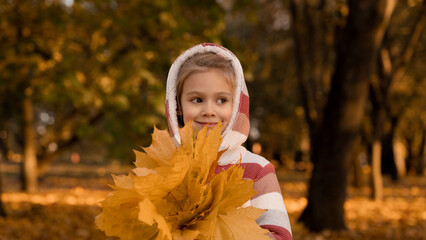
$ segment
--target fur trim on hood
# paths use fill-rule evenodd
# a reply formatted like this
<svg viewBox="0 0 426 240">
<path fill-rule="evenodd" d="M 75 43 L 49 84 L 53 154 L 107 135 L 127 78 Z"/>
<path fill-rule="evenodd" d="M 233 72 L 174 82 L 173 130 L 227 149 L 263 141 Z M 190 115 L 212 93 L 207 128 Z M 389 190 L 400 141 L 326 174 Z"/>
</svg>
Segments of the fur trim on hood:
<svg viewBox="0 0 426 240">
<path fill-rule="evenodd" d="M 219 160 L 219 165 L 223 166 L 224 165 L 237 163 L 247 150 L 240 145 L 245 142 L 248 136 L 250 127 L 249 118 L 249 96 L 245 82 L 242 68 L 240 63 L 236 56 L 229 50 L 221 46 L 210 43 L 204 43 L 195 46 L 185 51 L 175 60 L 170 69 L 167 80 L 166 95 L 166 114 L 170 133 L 176 145 L 180 145 L 180 137 L 178 129 L 177 110 L 177 103 L 176 99 L 177 89 L 177 76 L 182 65 L 185 61 L 196 53 L 213 52 L 225 58 L 230 60 L 235 72 L 235 84 L 233 103 L 233 110 L 231 119 L 227 127 L 222 134 L 223 140 L 219 150 L 226 150 Z"/>
</svg>

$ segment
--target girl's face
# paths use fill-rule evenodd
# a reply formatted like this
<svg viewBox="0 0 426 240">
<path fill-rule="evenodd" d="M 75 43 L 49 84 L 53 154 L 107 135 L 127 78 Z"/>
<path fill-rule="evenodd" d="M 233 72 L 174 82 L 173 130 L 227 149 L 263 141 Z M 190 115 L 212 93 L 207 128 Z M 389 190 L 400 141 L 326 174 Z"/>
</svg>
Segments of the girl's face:
<svg viewBox="0 0 426 240">
<path fill-rule="evenodd" d="M 233 97 L 233 90 L 231 85 L 219 70 L 211 69 L 209 71 L 194 73 L 185 80 L 183 84 L 181 97 L 180 97 L 184 123 L 186 124 L 188 121 L 192 120 L 193 127 L 194 131 L 198 131 L 207 125 L 212 128 L 220 121 L 223 123 L 223 131 L 228 125 L 232 115 Z"/>
</svg>

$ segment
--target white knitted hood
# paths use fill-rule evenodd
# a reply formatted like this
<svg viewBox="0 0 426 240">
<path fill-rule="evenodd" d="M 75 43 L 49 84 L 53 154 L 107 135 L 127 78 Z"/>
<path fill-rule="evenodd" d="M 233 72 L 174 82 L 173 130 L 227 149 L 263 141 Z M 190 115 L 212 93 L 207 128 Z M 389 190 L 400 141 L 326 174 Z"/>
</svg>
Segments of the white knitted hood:
<svg viewBox="0 0 426 240">
<path fill-rule="evenodd" d="M 223 166 L 224 165 L 237 163 L 244 154 L 246 149 L 240 145 L 245 142 L 248 136 L 250 127 L 249 118 L 249 96 L 245 82 L 242 68 L 240 63 L 236 56 L 229 50 L 221 46 L 210 43 L 204 43 L 195 46 L 182 53 L 173 63 L 168 74 L 166 92 L 166 114 L 170 133 L 176 145 L 180 145 L 180 137 L 178 129 L 177 110 L 177 103 L 176 99 L 177 89 L 177 76 L 182 65 L 185 61 L 196 53 L 213 52 L 225 58 L 230 60 L 235 72 L 235 84 L 233 103 L 233 111 L 231 119 L 227 127 L 222 134 L 223 140 L 219 150 L 227 150 L 221 157 L 219 160 L 219 165 Z"/>
</svg>

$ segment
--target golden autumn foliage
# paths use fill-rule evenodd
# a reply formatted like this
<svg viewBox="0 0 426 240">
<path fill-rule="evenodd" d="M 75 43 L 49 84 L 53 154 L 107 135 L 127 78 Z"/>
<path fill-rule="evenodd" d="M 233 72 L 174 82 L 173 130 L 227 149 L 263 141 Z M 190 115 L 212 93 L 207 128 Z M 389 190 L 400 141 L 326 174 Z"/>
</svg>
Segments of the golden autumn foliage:
<svg viewBox="0 0 426 240">
<path fill-rule="evenodd" d="M 151 146 L 143 149 L 145 153 L 136 151 L 135 169 L 128 175 L 113 176 L 115 186 L 111 186 L 116 189 L 101 202 L 103 211 L 96 219 L 96 224 L 108 236 L 117 236 L 124 239 L 268 239 L 267 230 L 261 229 L 254 221 L 265 211 L 254 207 L 240 208 L 255 194 L 252 181 L 242 179 L 243 171 L 242 167 L 236 165 L 218 174 L 214 173 L 220 153 L 218 152 L 221 141 L 221 124 L 209 131 L 207 127 L 197 133 L 193 133 L 191 124 L 186 124 L 187 127 L 180 129 L 181 145 L 178 149 L 173 142 L 167 130 L 154 129 Z"/>
</svg>

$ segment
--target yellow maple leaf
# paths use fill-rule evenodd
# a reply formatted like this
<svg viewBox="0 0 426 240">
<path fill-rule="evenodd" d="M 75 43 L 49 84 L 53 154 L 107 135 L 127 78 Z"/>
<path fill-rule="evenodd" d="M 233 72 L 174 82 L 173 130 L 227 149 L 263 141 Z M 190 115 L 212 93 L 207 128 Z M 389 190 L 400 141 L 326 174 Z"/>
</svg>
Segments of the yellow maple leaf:
<svg viewBox="0 0 426 240">
<path fill-rule="evenodd" d="M 213 174 L 221 153 L 218 152 L 222 140 L 220 123 L 212 131 L 206 127 L 195 134 L 190 123 L 180 130 L 181 145 L 176 147 L 167 131 L 155 129 L 152 135 L 152 144 L 148 147 L 143 149 L 145 153 L 135 151 L 136 159 L 135 164 L 136 168 L 126 176 L 113 176 L 115 190 L 102 201 L 102 213 L 97 216 L 95 223 L 108 236 L 117 236 L 123 239 L 180 239 L 184 240 L 201 239 L 270 239 L 266 234 L 268 231 L 260 228 L 255 221 L 264 211 L 253 207 L 241 208 L 244 203 L 251 199 L 255 192 L 253 188 L 253 181 L 242 179 L 244 171 L 242 167 L 237 164 L 218 174 Z"/>
<path fill-rule="evenodd" d="M 255 221 L 252 220 L 254 215 L 258 217 L 265 211 L 252 207 L 243 208 L 233 209 L 228 211 L 224 214 L 218 215 L 218 220 L 216 224 L 215 233 L 216 239 L 237 239 L 252 240 L 265 239 L 265 233 L 261 231 L 253 231 L 253 229 L 259 228 Z"/>
</svg>

